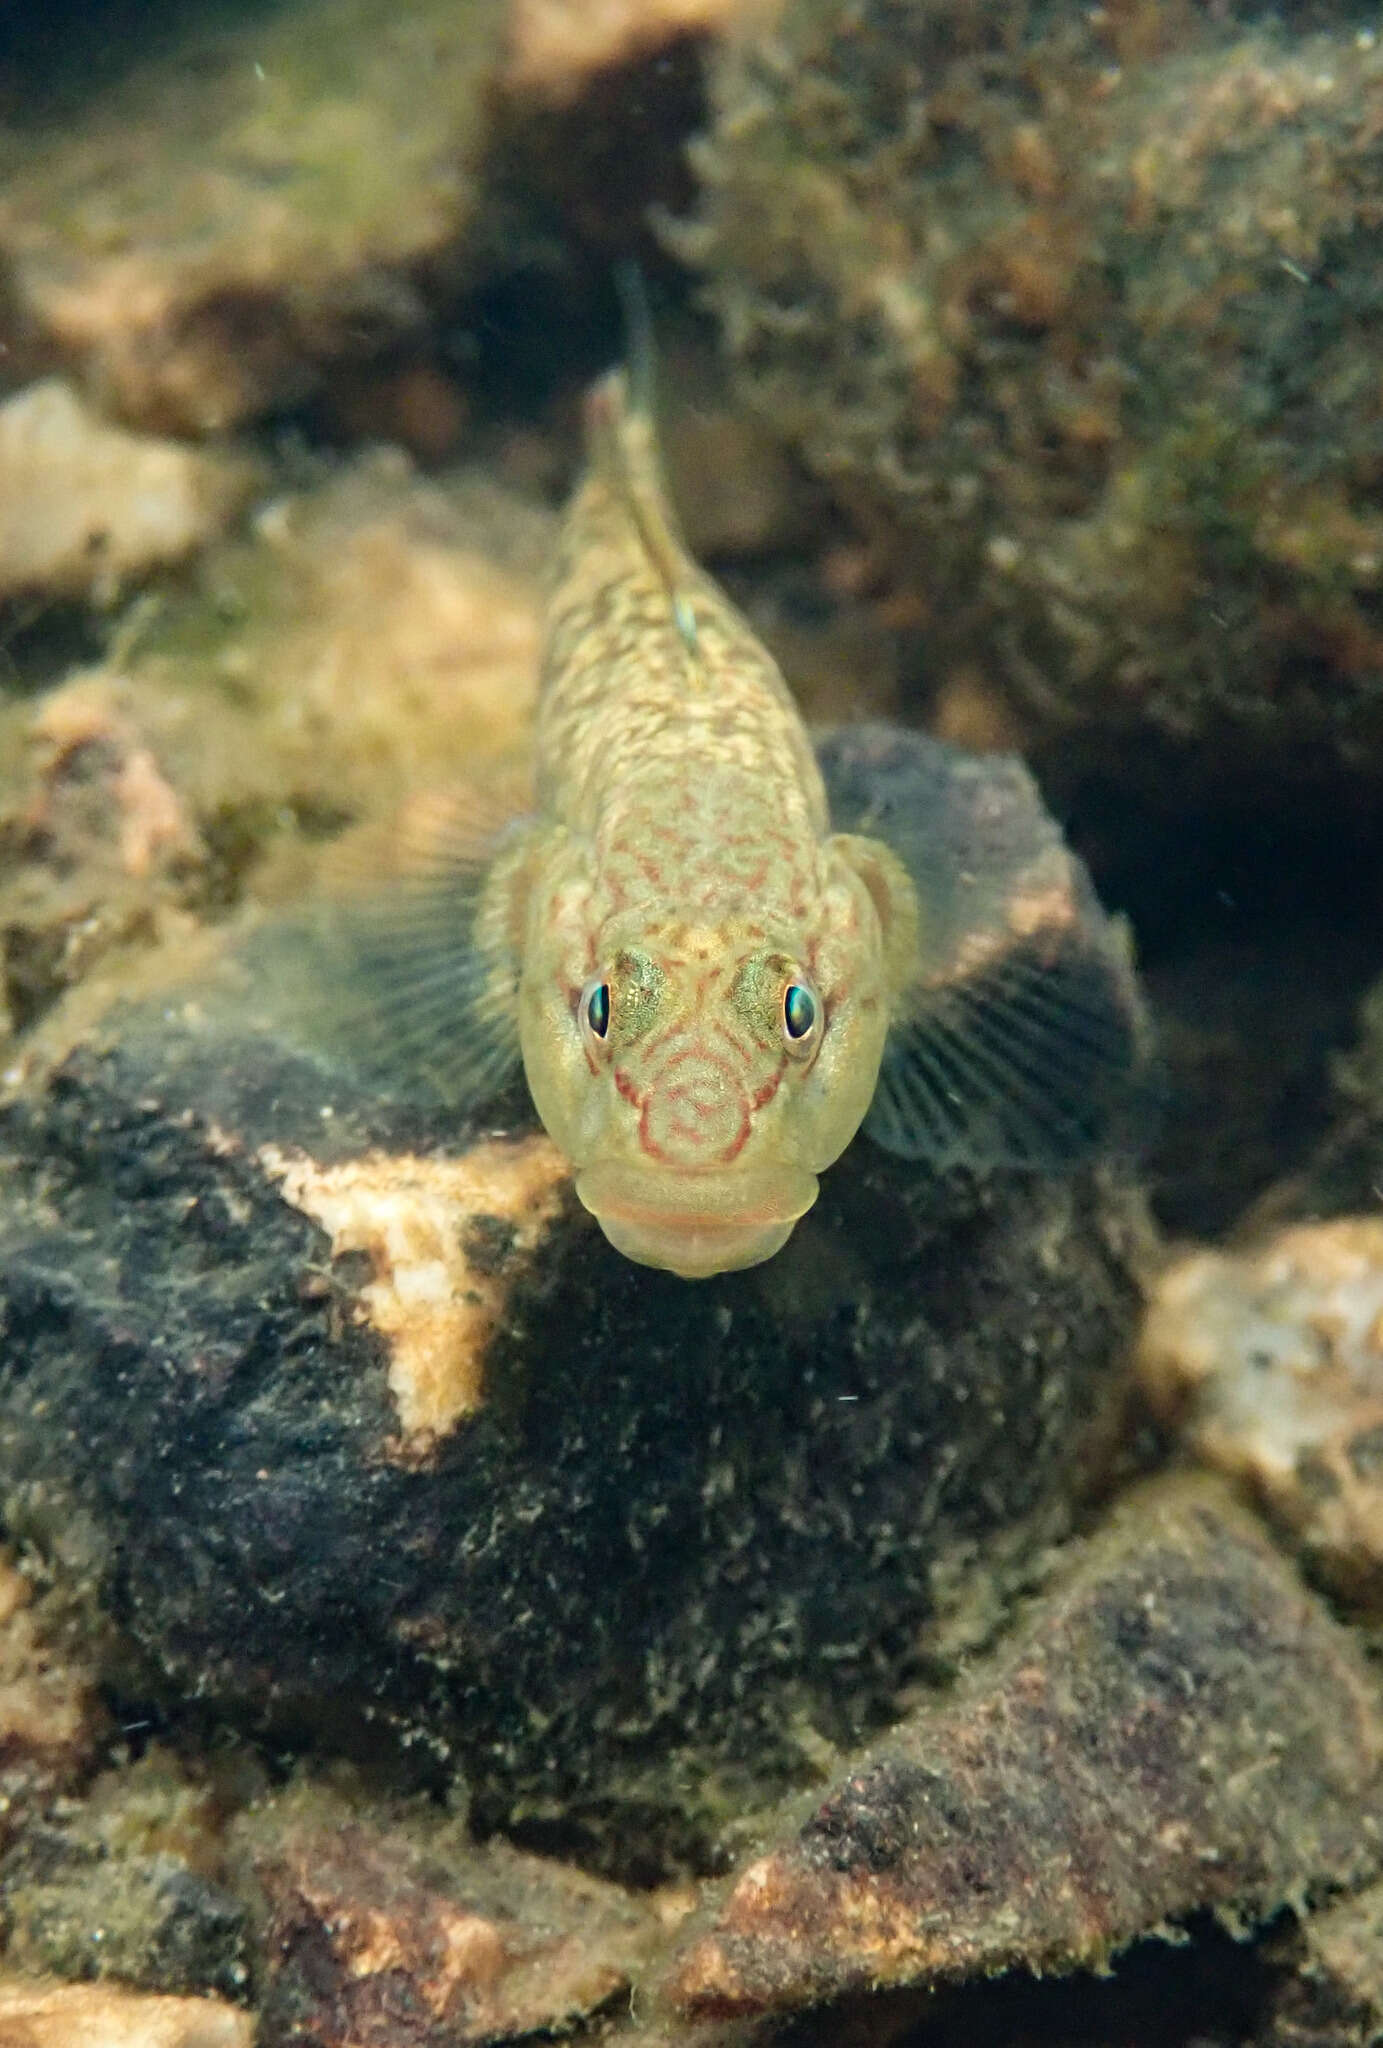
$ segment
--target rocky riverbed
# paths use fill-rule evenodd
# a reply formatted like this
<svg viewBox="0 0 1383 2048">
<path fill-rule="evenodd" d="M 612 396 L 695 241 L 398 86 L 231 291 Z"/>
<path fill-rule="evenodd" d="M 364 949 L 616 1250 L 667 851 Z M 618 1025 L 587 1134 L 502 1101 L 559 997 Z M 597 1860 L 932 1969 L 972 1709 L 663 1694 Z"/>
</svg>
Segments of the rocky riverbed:
<svg viewBox="0 0 1383 2048">
<path fill-rule="evenodd" d="M 1383 407 L 1378 380 L 1383 75 L 1377 21 L 1359 7 L 912 8 L 889 0 L 460 0 L 388 10 L 373 0 L 68 1 L 0 29 L 0 2036 L 32 2048 L 435 2048 L 576 2031 L 645 2048 L 762 2041 L 1364 2048 L 1383 2028 L 1383 1285 L 1380 1000 Z M 776 653 L 814 726 L 886 717 L 979 752 L 1021 749 L 1137 957 L 1155 1048 L 1115 1129 L 1067 1172 L 923 1170 L 857 1140 L 773 1261 L 693 1286 L 622 1260 L 584 1212 L 520 1085 L 475 1117 L 378 1081 L 325 980 L 294 1008 L 267 985 L 351 843 L 429 791 L 502 784 L 525 752 L 535 702 L 544 576 L 578 455 L 580 393 L 623 347 L 612 265 L 633 255 L 648 280 L 673 493 L 690 538 Z"/>
</svg>

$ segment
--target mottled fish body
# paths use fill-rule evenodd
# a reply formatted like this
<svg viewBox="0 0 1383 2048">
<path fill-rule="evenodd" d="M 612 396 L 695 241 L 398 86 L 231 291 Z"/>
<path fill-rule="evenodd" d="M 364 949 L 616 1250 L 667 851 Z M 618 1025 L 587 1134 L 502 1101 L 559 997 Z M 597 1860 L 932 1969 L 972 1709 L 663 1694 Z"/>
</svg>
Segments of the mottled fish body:
<svg viewBox="0 0 1383 2048">
<path fill-rule="evenodd" d="M 572 1164 L 578 1193 L 613 1244 L 633 1259 L 694 1278 L 759 1263 L 779 1248 L 862 1123 L 888 1149 L 935 1166 L 1059 1166 L 1098 1140 L 1138 1055 L 1141 1015 L 1122 936 L 1104 915 L 1020 763 L 969 757 L 920 736 L 877 725 L 834 736 L 819 759 L 780 672 L 741 614 L 684 548 L 662 482 L 652 420 L 619 371 L 602 380 L 587 400 L 588 466 L 566 514 L 554 564 L 535 743 L 531 813 L 488 836 L 460 802 L 426 809 L 422 849 L 385 905 L 350 913 L 344 925 L 383 1049 L 400 1074 L 420 1069 L 454 1101 L 478 1109 L 520 1058 L 539 1117 Z"/>
<path fill-rule="evenodd" d="M 591 464 L 568 512 L 558 552 L 535 740 L 541 855 L 531 884 L 519 984 L 519 1029 L 528 1081 L 542 1120 L 575 1164 L 578 1191 L 616 1245 L 633 1257 L 690 1275 L 756 1263 L 776 1250 L 816 1195 L 817 1174 L 845 1148 L 869 1105 L 887 1028 L 891 993 L 882 915 L 912 917 L 912 886 L 893 855 L 830 833 L 824 784 L 806 730 L 777 667 L 737 610 L 685 552 L 668 511 L 649 419 L 631 408 L 624 373 L 614 373 L 587 401 Z"/>
</svg>

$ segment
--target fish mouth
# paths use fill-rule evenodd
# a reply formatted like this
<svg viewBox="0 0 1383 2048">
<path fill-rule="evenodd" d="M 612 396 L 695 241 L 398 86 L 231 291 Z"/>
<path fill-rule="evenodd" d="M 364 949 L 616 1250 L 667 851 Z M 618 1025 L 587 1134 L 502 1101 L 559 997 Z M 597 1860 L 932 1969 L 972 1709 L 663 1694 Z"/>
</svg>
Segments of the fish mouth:
<svg viewBox="0 0 1383 2048">
<path fill-rule="evenodd" d="M 806 1169 L 787 1167 L 744 1174 L 658 1174 L 622 1163 L 596 1165 L 577 1174 L 576 1189 L 580 1201 L 596 1218 L 610 1243 L 632 1261 L 666 1270 L 686 1279 L 702 1278 L 763 1263 L 783 1246 L 797 1221 L 818 1197 L 818 1178 Z"/>
</svg>

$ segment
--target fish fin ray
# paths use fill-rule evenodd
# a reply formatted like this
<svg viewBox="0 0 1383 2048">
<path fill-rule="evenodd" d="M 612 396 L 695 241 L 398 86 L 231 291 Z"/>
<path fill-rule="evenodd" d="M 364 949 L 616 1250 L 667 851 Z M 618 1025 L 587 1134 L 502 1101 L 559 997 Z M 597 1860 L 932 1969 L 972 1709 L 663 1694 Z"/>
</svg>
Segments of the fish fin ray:
<svg viewBox="0 0 1383 2048">
<path fill-rule="evenodd" d="M 392 825 L 349 834 L 325 863 L 322 892 L 306 909 L 267 925 L 251 942 L 250 965 L 274 1017 L 320 1045 L 384 1096 L 415 1099 L 465 1112 L 478 1110 L 504 1092 L 520 1066 L 517 1020 L 518 948 L 513 919 L 495 911 L 501 866 L 515 868 L 535 830 L 531 821 L 506 813 L 500 799 L 450 792 L 416 799 Z"/>
<path fill-rule="evenodd" d="M 701 579 L 686 547 L 673 507 L 659 448 L 656 421 L 656 345 L 645 279 L 639 265 L 630 259 L 615 266 L 615 281 L 625 321 L 626 364 L 602 376 L 586 395 L 584 418 L 588 460 L 634 528 L 640 547 L 666 592 L 670 621 L 688 657 L 695 663 L 701 649 L 693 592 Z"/>
<path fill-rule="evenodd" d="M 911 960 L 904 965 L 877 1089 L 863 1128 L 887 1150 L 938 1167 L 1057 1169 L 1117 1139 L 1144 1089 L 1149 1053 L 1147 1025 L 1124 931 L 1099 905 L 1083 866 L 1067 847 L 1025 767 L 1014 758 L 970 756 L 921 735 L 874 725 L 847 729 L 823 742 L 821 759 L 836 829 L 881 841 L 902 863 L 917 895 L 917 930 Z"/>
</svg>

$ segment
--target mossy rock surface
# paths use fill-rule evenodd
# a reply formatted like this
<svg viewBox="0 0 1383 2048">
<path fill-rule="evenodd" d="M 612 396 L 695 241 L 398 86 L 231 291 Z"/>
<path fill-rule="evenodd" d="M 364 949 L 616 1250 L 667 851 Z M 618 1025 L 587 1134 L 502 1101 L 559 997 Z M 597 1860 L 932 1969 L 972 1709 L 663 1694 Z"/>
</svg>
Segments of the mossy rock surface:
<svg viewBox="0 0 1383 2048">
<path fill-rule="evenodd" d="M 911 598 L 923 650 L 916 688 L 926 715 L 946 725 L 964 702 L 1033 744 L 1149 731 L 1300 772 L 1318 760 L 1371 769 L 1383 727 L 1383 539 L 1376 494 L 1380 425 L 1375 371 L 1383 162 L 1375 116 L 1383 59 L 1373 28 L 1352 10 L 1278 23 L 1250 4 L 1208 11 L 916 8 L 890 0 L 789 0 L 771 26 L 726 46 L 713 69 L 714 121 L 696 150 L 701 206 L 670 239 L 703 274 L 744 399 L 869 523 L 880 576 Z"/>
<path fill-rule="evenodd" d="M 1067 1522 L 1086 1475 L 1090 1434 L 1122 1388 L 1121 1354 L 1136 1312 L 1137 1205 L 1123 1184 L 1093 1168 L 1066 1180 L 929 1180 L 858 1142 L 785 1252 L 761 1271 L 690 1285 L 622 1261 L 557 1180 L 539 1220 L 476 1214 L 459 1223 L 473 1294 L 486 1300 L 473 1390 L 411 1433 L 401 1424 L 399 1323 L 379 1311 L 379 1260 L 341 1248 L 283 1191 L 365 1160 L 406 1207 L 419 1174 L 492 1152 L 357 1094 L 343 1075 L 264 1036 L 159 1016 L 129 1029 L 118 1047 L 75 1054 L 39 1100 L 9 1108 L 2 1125 L 7 1201 L 0 1233 L 0 1482 L 9 1527 L 58 1552 L 144 1658 L 139 1682 L 269 1727 L 353 1745 L 380 1719 L 467 1774 L 481 1822 L 546 1823 L 601 1862 L 642 1872 L 714 1858 L 730 1820 L 812 1774 L 821 1736 L 849 1740 L 887 1716 L 936 1648 L 935 1622 L 961 1600 L 993 1605 Z"/>
</svg>

